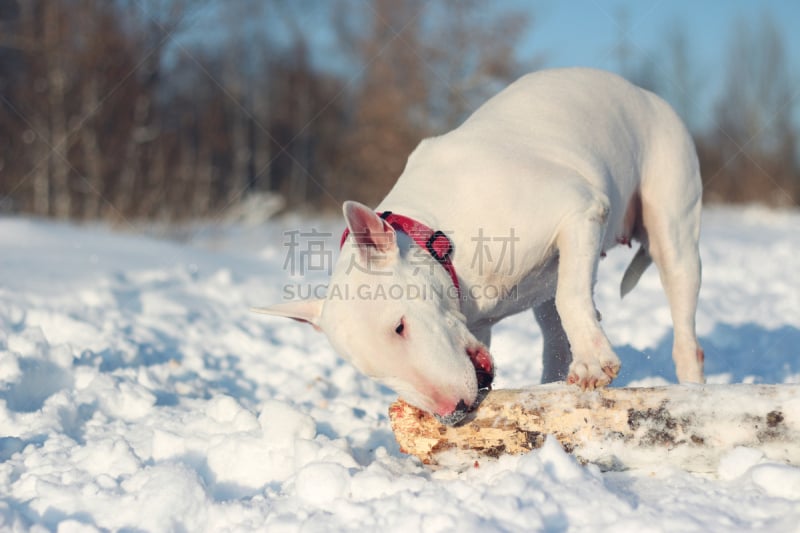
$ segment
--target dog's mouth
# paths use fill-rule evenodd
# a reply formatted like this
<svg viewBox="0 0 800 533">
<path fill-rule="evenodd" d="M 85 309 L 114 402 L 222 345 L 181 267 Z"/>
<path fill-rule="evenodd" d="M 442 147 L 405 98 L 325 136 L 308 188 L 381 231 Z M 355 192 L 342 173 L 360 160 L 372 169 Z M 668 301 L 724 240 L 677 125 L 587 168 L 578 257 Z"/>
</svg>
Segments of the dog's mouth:
<svg viewBox="0 0 800 533">
<path fill-rule="evenodd" d="M 479 344 L 466 347 L 466 354 L 469 358 L 475 370 L 478 390 L 474 401 L 471 405 L 467 405 L 463 399 L 459 402 L 453 412 L 447 415 L 434 414 L 435 418 L 444 425 L 453 426 L 457 425 L 465 420 L 468 414 L 476 409 L 491 390 L 494 374 L 494 368 L 491 355 L 486 347 Z"/>
<path fill-rule="evenodd" d="M 479 392 L 479 397 L 475 404 L 475 408 L 491 389 L 492 384 L 494 377 L 494 368 L 491 355 L 484 345 L 474 345 L 466 347 L 466 353 L 475 369 L 477 381 L 477 385 Z"/>
</svg>

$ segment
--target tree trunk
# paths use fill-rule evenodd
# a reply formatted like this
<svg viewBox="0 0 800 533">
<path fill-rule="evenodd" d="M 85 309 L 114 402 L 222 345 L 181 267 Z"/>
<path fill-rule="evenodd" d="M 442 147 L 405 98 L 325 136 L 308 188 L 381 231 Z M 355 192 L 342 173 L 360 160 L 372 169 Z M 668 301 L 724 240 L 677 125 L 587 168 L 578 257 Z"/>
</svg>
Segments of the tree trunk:
<svg viewBox="0 0 800 533">
<path fill-rule="evenodd" d="M 86 120 L 81 129 L 81 144 L 83 151 L 87 184 L 86 193 L 82 214 L 84 219 L 97 219 L 100 214 L 100 206 L 103 201 L 103 155 L 100 149 L 96 121 L 91 118 Z M 89 117 L 99 107 L 98 80 L 94 74 L 82 82 L 83 117 Z"/>
<path fill-rule="evenodd" d="M 552 384 L 528 390 L 499 390 L 491 392 L 466 422 L 456 427 L 442 426 L 431 416 L 398 399 L 390 408 L 389 413 L 393 430 L 403 452 L 418 456 L 426 464 L 471 462 L 478 457 L 525 453 L 541 446 L 547 433 L 555 436 L 566 450 L 585 462 L 597 463 L 603 469 L 620 469 L 670 464 L 693 471 L 714 471 L 723 453 L 740 446 L 758 449 L 769 459 L 800 465 L 800 385 L 736 385 L 676 386 L 645 388 L 610 388 L 585 392 L 571 386 Z"/>
<path fill-rule="evenodd" d="M 202 144 L 191 148 L 193 171 L 190 176 L 187 176 L 186 186 L 191 188 L 193 191 L 188 211 L 184 216 L 191 218 L 199 217 L 208 213 L 211 201 L 213 170 L 213 161 L 211 148 Z"/>
<path fill-rule="evenodd" d="M 30 207 L 33 213 L 39 216 L 48 216 L 50 212 L 50 188 L 49 157 L 50 127 L 44 103 L 37 100 L 36 91 L 26 93 L 29 101 L 34 102 L 38 112 L 32 114 L 30 118 L 31 124 L 23 129 L 23 142 L 31 147 L 26 154 L 31 165 L 29 173 L 32 177 L 31 182 L 31 198 Z M 42 37 L 38 32 L 40 25 L 39 15 L 33 2 L 22 2 L 20 6 L 20 20 L 23 36 L 23 42 L 28 43 L 23 49 L 33 57 L 39 58 L 33 54 L 33 43 L 39 43 Z M 38 75 L 41 71 L 40 64 L 32 59 L 32 69 Z"/>
<path fill-rule="evenodd" d="M 147 178 L 147 185 L 142 196 L 140 211 L 144 218 L 153 219 L 163 219 L 165 216 L 165 210 L 164 201 L 168 193 L 167 180 L 167 176 L 171 176 L 175 168 L 168 168 L 167 155 L 165 145 L 157 140 L 152 147 L 151 154 L 151 158 L 148 165 Z M 159 136 L 162 129 L 159 125 Z"/>
<path fill-rule="evenodd" d="M 130 216 L 140 214 L 135 212 L 136 204 L 139 199 L 136 195 L 137 182 L 141 180 L 140 172 L 141 168 L 141 152 L 140 145 L 147 128 L 152 103 L 149 95 L 142 93 L 137 98 L 134 104 L 134 113 L 132 126 L 129 133 L 123 158 L 123 162 L 115 197 L 116 215 L 124 218 Z"/>
<path fill-rule="evenodd" d="M 34 166 L 31 170 L 32 176 L 32 209 L 33 213 L 39 216 L 45 217 L 50 214 L 50 196 L 49 149 L 43 139 L 39 138 L 39 135 L 47 135 L 41 132 L 48 131 L 48 127 L 43 123 L 46 122 L 35 117 L 32 120 L 35 130 L 29 130 L 31 135 L 34 135 L 30 151 L 30 159 Z"/>
<path fill-rule="evenodd" d="M 67 114 L 65 94 L 66 90 L 66 74 L 64 70 L 63 55 L 59 50 L 63 45 L 61 37 L 61 16 L 59 2 L 45 2 L 44 29 L 44 37 L 46 57 L 50 122 L 50 136 L 49 140 L 51 147 L 50 164 L 53 196 L 53 213 L 56 217 L 64 219 L 69 218 L 71 211 L 71 192 L 69 184 L 70 167 L 68 161 Z"/>
</svg>

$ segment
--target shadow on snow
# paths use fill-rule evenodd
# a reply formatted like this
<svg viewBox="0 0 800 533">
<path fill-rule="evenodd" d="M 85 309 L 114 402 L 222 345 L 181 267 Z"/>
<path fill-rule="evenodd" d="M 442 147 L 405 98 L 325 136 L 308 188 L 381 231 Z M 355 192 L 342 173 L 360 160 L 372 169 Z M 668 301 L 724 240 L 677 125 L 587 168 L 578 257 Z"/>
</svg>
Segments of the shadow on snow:
<svg viewBox="0 0 800 533">
<path fill-rule="evenodd" d="M 788 380 L 797 382 L 800 372 L 800 329 L 786 325 L 771 330 L 753 323 L 746 323 L 741 325 L 718 324 L 710 334 L 700 338 L 700 343 L 705 352 L 705 377 L 719 376 L 725 382 L 784 383 Z M 630 346 L 617 347 L 616 351 L 622 362 L 622 370 L 613 385 L 622 387 L 643 379 L 661 377 L 672 383 L 677 382 L 672 356 L 672 334 L 664 337 L 655 348 L 640 351 Z"/>
</svg>

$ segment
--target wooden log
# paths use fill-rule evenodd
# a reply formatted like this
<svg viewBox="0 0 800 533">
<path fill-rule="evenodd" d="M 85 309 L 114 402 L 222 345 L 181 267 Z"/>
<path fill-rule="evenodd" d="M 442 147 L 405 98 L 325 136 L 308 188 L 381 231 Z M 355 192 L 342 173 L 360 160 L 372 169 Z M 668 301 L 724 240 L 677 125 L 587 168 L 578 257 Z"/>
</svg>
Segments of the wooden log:
<svg viewBox="0 0 800 533">
<path fill-rule="evenodd" d="M 477 410 L 457 427 L 443 426 L 431 416 L 398 399 L 390 408 L 389 414 L 393 430 L 402 451 L 417 456 L 426 464 L 471 464 L 476 458 L 525 453 L 541 446 L 547 434 L 555 436 L 566 450 L 583 462 L 593 462 L 606 471 L 670 464 L 692 471 L 705 472 L 716 471 L 719 459 L 727 452 L 739 446 L 759 449 L 767 459 L 800 465 L 800 385 L 684 385 L 644 388 L 608 388 L 587 392 L 561 383 L 540 386 L 530 390 L 495 390 L 488 395 Z"/>
</svg>

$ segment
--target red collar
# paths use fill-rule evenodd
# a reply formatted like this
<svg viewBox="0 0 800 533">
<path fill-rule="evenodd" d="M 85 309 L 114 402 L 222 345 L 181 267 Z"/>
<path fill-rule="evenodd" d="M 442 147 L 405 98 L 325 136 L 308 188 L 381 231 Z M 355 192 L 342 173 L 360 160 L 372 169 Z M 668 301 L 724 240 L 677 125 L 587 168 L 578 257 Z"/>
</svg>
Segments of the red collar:
<svg viewBox="0 0 800 533">
<path fill-rule="evenodd" d="M 395 229 L 405 233 L 421 248 L 427 251 L 448 273 L 456 289 L 459 300 L 461 299 L 460 285 L 451 257 L 453 249 L 452 241 L 441 231 L 435 230 L 411 218 L 395 214 L 390 211 L 386 211 L 377 214 Z M 341 248 L 350 232 L 349 228 L 345 228 L 340 243 Z"/>
</svg>

